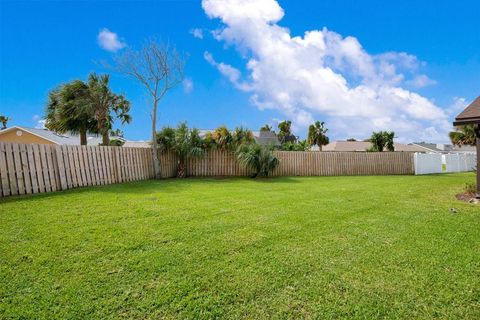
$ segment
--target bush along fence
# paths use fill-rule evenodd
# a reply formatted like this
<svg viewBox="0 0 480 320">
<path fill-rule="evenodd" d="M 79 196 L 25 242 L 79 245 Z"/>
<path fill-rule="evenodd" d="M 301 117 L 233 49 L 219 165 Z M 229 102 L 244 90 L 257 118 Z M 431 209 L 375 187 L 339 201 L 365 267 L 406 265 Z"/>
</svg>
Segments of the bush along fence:
<svg viewBox="0 0 480 320">
<path fill-rule="evenodd" d="M 64 146 L 33 144 L 13 144 L 0 142 L 0 197 L 16 195 L 50 192 L 70 189 L 80 187 L 111 184 L 139 180 L 154 178 L 152 150 L 148 148 L 132 148 L 89 146 Z"/>
</svg>

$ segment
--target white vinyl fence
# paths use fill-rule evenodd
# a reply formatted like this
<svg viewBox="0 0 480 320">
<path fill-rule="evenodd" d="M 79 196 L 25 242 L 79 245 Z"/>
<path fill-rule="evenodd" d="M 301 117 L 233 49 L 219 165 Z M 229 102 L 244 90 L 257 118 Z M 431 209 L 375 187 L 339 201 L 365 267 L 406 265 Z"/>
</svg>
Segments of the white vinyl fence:
<svg viewBox="0 0 480 320">
<path fill-rule="evenodd" d="M 415 174 L 418 175 L 438 173 L 443 173 L 442 166 L 442 154 L 426 153 L 415 153 L 414 159 L 415 167 Z"/>
<path fill-rule="evenodd" d="M 476 155 L 473 153 L 465 153 L 463 154 L 446 154 L 445 156 L 446 168 L 446 172 L 460 172 L 471 171 L 475 170 L 476 164 Z"/>
<path fill-rule="evenodd" d="M 461 172 L 474 171 L 476 164 L 476 153 L 459 153 L 443 154 L 425 153 L 415 153 L 414 159 L 415 169 L 415 174 L 418 175 L 451 172 Z M 445 172 L 443 169 L 443 164 L 445 164 Z"/>
</svg>

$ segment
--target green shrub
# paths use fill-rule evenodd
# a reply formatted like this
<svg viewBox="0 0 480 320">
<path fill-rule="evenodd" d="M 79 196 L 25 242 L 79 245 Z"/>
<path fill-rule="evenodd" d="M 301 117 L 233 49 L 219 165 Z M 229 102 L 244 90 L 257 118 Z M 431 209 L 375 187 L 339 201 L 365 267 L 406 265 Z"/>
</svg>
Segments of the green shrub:
<svg viewBox="0 0 480 320">
<path fill-rule="evenodd" d="M 110 146 L 123 146 L 125 142 L 123 140 L 119 139 L 111 139 L 109 143 Z"/>
<path fill-rule="evenodd" d="M 253 177 L 267 177 L 279 164 L 279 160 L 273 154 L 271 148 L 263 146 L 256 144 L 244 144 L 237 149 L 236 154 L 238 161 L 244 166 L 252 170 L 253 172 Z"/>
</svg>

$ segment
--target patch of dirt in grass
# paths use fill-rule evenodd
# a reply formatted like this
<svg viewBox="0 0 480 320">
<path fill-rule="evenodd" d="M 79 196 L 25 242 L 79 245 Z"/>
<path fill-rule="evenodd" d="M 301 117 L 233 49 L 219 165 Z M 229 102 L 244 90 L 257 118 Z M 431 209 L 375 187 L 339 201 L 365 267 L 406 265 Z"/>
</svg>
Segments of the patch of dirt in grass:
<svg viewBox="0 0 480 320">
<path fill-rule="evenodd" d="M 457 200 L 463 201 L 468 203 L 479 204 L 480 204 L 480 200 L 475 198 L 475 194 L 470 192 L 464 192 L 456 195 Z"/>
</svg>

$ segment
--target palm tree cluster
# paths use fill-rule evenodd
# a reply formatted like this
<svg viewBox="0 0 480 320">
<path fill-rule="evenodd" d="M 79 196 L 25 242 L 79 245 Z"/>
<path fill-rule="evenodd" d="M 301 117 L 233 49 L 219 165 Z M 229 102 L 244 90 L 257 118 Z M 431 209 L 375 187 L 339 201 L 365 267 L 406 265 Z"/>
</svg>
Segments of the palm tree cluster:
<svg viewBox="0 0 480 320">
<path fill-rule="evenodd" d="M 385 149 L 391 152 L 395 151 L 394 144 L 394 140 L 395 134 L 392 130 L 392 132 L 382 131 L 378 131 L 380 132 L 373 132 L 371 138 L 368 140 L 372 143 L 372 147 L 366 151 L 375 152 L 383 152 Z"/>
<path fill-rule="evenodd" d="M 64 133 L 69 132 L 80 135 L 80 139 L 81 145 L 87 145 L 87 132 L 102 134 L 102 145 L 110 145 L 110 141 L 109 134 L 112 129 L 115 118 L 119 119 L 122 124 L 131 122 L 131 116 L 129 115 L 130 103 L 124 96 L 113 93 L 109 86 L 109 76 L 91 73 L 86 83 L 80 80 L 75 80 L 60 86 L 50 92 L 46 109 L 45 126 L 51 130 L 60 133 Z"/>
<path fill-rule="evenodd" d="M 292 122 L 288 120 L 278 122 L 278 132 L 277 136 L 280 142 L 281 146 L 281 150 L 286 151 L 307 151 L 313 146 L 318 146 L 320 151 L 322 150 L 322 146 L 329 144 L 329 139 L 327 135 L 328 130 L 325 125 L 325 122 L 316 121 L 315 123 L 309 126 L 308 132 L 308 136 L 306 140 L 301 140 L 293 134 L 292 129 Z M 267 124 L 260 128 L 260 131 L 275 132 L 270 125 Z"/>
<path fill-rule="evenodd" d="M 204 145 L 205 149 L 218 149 L 234 151 L 239 145 L 246 144 L 255 143 L 255 139 L 252 131 L 248 129 L 241 126 L 236 128 L 232 132 L 225 126 L 221 126 L 211 132 L 206 132 L 204 139 Z"/>
<path fill-rule="evenodd" d="M 229 131 L 225 126 L 221 126 L 212 132 L 207 133 L 202 139 L 197 128 L 190 129 L 185 122 L 181 122 L 176 128 L 164 127 L 157 133 L 156 140 L 158 147 L 161 152 L 171 151 L 178 157 L 177 172 L 177 177 L 182 178 L 188 175 L 186 163 L 189 158 L 202 157 L 208 149 L 217 149 L 235 153 L 239 161 L 254 172 L 254 176 L 267 176 L 270 171 L 278 164 L 278 159 L 273 156 L 271 148 L 258 145 L 255 141 L 252 131 L 242 127 L 237 127 L 234 131 Z"/>
</svg>

